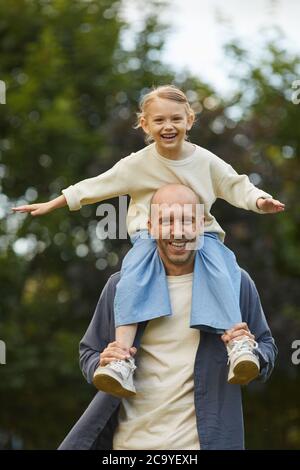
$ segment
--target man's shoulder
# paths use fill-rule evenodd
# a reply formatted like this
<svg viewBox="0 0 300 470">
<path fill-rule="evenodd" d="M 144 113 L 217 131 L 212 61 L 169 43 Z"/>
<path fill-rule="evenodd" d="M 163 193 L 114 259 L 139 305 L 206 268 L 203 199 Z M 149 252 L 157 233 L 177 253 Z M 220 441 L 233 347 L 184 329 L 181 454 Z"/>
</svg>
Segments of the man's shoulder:
<svg viewBox="0 0 300 470">
<path fill-rule="evenodd" d="M 120 279 L 120 271 L 119 271 L 115 273 L 111 274 L 107 281 L 105 287 L 108 291 L 114 292 L 116 288 L 116 286 Z"/>
<path fill-rule="evenodd" d="M 248 272 L 241 268 L 241 276 L 240 297 L 240 304 L 242 305 L 246 305 L 250 302 L 256 301 L 258 297 L 258 294 L 255 283 Z"/>
<path fill-rule="evenodd" d="M 248 272 L 241 268 L 241 276 L 240 299 L 240 305 L 244 305 L 258 296 L 257 290 L 255 284 L 253 280 Z M 108 297 L 114 298 L 117 285 L 119 281 L 121 276 L 121 272 L 119 271 L 112 274 L 108 279 L 104 288 Z"/>
<path fill-rule="evenodd" d="M 249 286 L 249 285 L 253 286 L 254 284 L 254 282 L 249 273 L 245 270 L 241 268 L 240 267 L 241 271 L 241 283 L 245 285 L 245 286 Z"/>
<path fill-rule="evenodd" d="M 248 272 L 241 268 L 241 290 L 245 292 L 248 292 L 255 288 L 255 284 Z M 106 283 L 106 287 L 110 289 L 115 289 L 117 284 L 119 281 L 121 276 L 121 272 L 119 270 L 118 272 L 111 274 Z"/>
</svg>

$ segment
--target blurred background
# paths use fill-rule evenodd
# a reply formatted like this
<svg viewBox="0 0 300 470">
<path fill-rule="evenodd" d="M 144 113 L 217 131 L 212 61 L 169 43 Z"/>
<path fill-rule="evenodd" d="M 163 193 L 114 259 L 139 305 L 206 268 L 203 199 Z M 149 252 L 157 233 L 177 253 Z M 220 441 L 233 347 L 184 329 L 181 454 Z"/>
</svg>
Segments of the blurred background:
<svg viewBox="0 0 300 470">
<path fill-rule="evenodd" d="M 6 343 L 7 363 L 0 365 L 0 449 L 55 449 L 85 409 L 96 392 L 86 383 L 78 367 L 78 344 L 92 316 L 101 291 L 109 276 L 120 268 L 122 258 L 131 246 L 129 240 L 100 241 L 96 235 L 96 204 L 71 213 L 66 207 L 41 218 L 11 213 L 11 206 L 48 200 L 58 196 L 63 188 L 80 180 L 102 173 L 123 157 L 145 146 L 142 131 L 133 129 L 139 98 L 154 85 L 172 83 L 184 89 L 199 118 L 190 133 L 190 140 L 214 152 L 241 173 L 248 173 L 253 183 L 287 204 L 284 214 L 264 216 L 234 208 L 221 200 L 216 203 L 212 211 L 227 233 L 226 243 L 235 253 L 240 264 L 255 280 L 266 315 L 279 349 L 275 371 L 267 384 L 253 384 L 243 391 L 247 449 L 300 449 L 300 366 L 292 363 L 292 342 L 300 338 L 300 214 L 298 201 L 300 194 L 300 147 L 299 104 L 293 84 L 300 76 L 300 41 L 296 22 L 300 15 L 299 2 L 292 0 L 203 1 L 113 0 L 0 0 L 0 79 L 7 85 L 6 104 L 0 104 L 0 339 Z"/>
</svg>

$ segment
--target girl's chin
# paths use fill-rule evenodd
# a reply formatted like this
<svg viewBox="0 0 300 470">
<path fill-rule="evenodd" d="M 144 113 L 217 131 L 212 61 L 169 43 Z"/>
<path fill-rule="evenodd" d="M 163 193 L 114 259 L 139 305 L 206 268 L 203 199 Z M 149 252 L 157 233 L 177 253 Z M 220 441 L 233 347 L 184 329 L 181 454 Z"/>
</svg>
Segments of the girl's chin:
<svg viewBox="0 0 300 470">
<path fill-rule="evenodd" d="M 167 140 L 160 137 L 157 141 L 156 139 L 156 143 L 162 146 L 181 146 L 184 141 L 184 139 L 181 139 L 177 137 L 171 140 Z"/>
</svg>

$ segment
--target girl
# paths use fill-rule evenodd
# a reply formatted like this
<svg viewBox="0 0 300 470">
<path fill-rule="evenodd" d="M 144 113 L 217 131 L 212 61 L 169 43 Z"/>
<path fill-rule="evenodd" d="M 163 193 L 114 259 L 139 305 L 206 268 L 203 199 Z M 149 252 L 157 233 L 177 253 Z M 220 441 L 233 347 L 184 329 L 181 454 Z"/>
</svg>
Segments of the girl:
<svg viewBox="0 0 300 470">
<path fill-rule="evenodd" d="M 204 203 L 205 227 L 203 246 L 196 252 L 193 285 L 198 287 L 193 292 L 190 326 L 220 334 L 242 320 L 239 305 L 239 293 L 240 271 L 233 253 L 223 244 L 225 233 L 210 212 L 211 206 L 219 196 L 235 206 L 261 213 L 276 213 L 284 210 L 284 205 L 253 185 L 246 175 L 238 175 L 233 168 L 211 152 L 187 140 L 187 133 L 193 126 L 195 115 L 184 93 L 173 85 L 155 87 L 142 98 L 135 128 L 141 127 L 146 135 L 146 147 L 122 159 L 106 172 L 98 176 L 81 181 L 62 190 L 62 195 L 49 202 L 15 207 L 13 211 L 30 212 L 33 216 L 45 214 L 57 208 L 67 205 L 71 211 L 78 210 L 84 205 L 97 202 L 120 195 L 129 194 L 131 199 L 127 217 L 127 226 L 133 245 L 123 261 L 120 280 L 117 287 L 114 306 L 115 313 L 116 341 L 126 352 L 123 359 L 114 360 L 104 367 L 99 366 L 94 373 L 94 383 L 98 389 L 120 397 L 135 395 L 133 376 L 136 366 L 131 353 L 138 322 L 172 314 L 165 273 L 153 239 L 148 236 L 147 225 L 151 198 L 157 189 L 168 183 L 181 183 L 191 188 Z M 254 351 L 256 343 L 245 336 L 245 340 L 233 341 L 228 347 L 229 363 L 235 367 L 230 367 L 228 381 L 232 383 L 247 383 L 259 374 L 259 363 Z M 151 303 L 147 294 L 147 289 L 151 289 Z M 201 285 L 201 296 L 194 294 L 199 291 Z M 143 282 L 147 272 L 147 285 Z"/>
</svg>

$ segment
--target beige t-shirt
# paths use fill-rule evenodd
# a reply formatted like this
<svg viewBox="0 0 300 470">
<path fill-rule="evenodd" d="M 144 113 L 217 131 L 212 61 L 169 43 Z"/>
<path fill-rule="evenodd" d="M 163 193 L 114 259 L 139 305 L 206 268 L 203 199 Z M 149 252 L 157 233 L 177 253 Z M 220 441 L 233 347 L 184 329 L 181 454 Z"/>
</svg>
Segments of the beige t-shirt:
<svg viewBox="0 0 300 470">
<path fill-rule="evenodd" d="M 122 399 L 119 415 L 119 422 L 114 435 L 113 444 L 113 450 L 192 450 L 200 448 L 198 432 L 197 433 L 194 399 L 194 367 L 195 357 L 200 339 L 200 331 L 189 327 L 191 305 L 193 273 L 180 276 L 167 276 L 173 315 L 152 320 L 147 325 L 136 358 L 135 384 L 138 395 L 128 399 Z"/>
<path fill-rule="evenodd" d="M 146 229 L 149 216 L 150 201 L 155 191 L 166 184 L 174 183 L 187 185 L 200 197 L 200 201 L 204 204 L 205 226 L 205 231 L 219 233 L 220 239 L 223 240 L 225 233 L 210 212 L 211 207 L 217 198 L 224 199 L 232 205 L 259 213 L 264 213 L 256 207 L 256 202 L 259 197 L 267 198 L 272 196 L 254 186 L 246 175 L 240 175 L 227 163 L 206 149 L 194 144 L 195 150 L 190 156 L 183 159 L 173 160 L 163 157 L 157 151 L 154 142 L 139 151 L 131 154 L 117 162 L 111 169 L 98 176 L 81 181 L 62 190 L 71 211 L 78 210 L 84 205 L 102 201 L 117 196 L 129 194 L 131 198 L 127 216 L 127 224 L 128 232 L 131 236 L 137 230 Z"/>
</svg>

